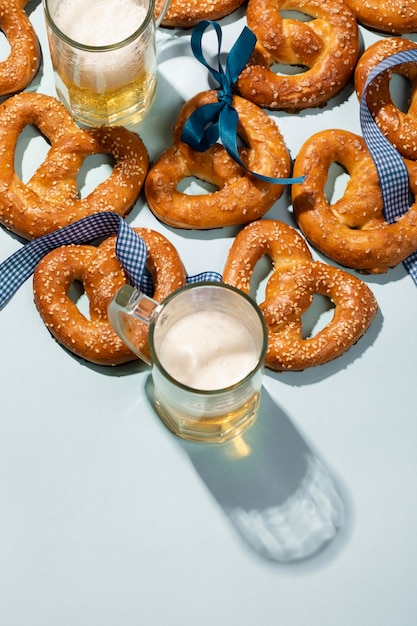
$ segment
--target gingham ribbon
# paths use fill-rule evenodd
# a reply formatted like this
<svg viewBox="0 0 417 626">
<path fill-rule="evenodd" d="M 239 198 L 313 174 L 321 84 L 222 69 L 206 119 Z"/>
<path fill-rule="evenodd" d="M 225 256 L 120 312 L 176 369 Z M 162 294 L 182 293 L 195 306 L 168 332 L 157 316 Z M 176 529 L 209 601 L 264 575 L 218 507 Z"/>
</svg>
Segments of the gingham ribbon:
<svg viewBox="0 0 417 626">
<path fill-rule="evenodd" d="M 403 159 L 396 149 L 383 134 L 368 109 L 366 95 L 368 87 L 376 77 L 385 71 L 401 64 L 409 62 L 417 62 L 417 51 L 411 50 L 394 54 L 380 62 L 370 73 L 365 84 L 360 103 L 360 118 L 362 133 L 375 163 L 378 173 L 384 205 L 384 216 L 388 223 L 393 223 L 408 211 L 410 205 L 409 194 L 410 186 L 408 172 Z M 417 285 L 417 250 L 405 259 L 403 263 L 413 280 Z"/>
<path fill-rule="evenodd" d="M 98 238 L 117 234 L 116 245 L 116 255 L 124 268 L 130 283 L 151 297 L 153 293 L 153 285 L 151 276 L 146 272 L 147 248 L 143 240 L 118 214 L 110 212 L 104 212 L 89 216 L 51 233 L 38 238 L 26 244 L 7 259 L 0 266 L 0 309 L 2 309 L 32 273 L 42 257 L 52 250 L 63 245 L 78 244 L 83 244 Z M 221 281 L 221 276 L 216 272 L 209 271 L 187 277 L 187 283 L 193 283 L 203 281 Z"/>
<path fill-rule="evenodd" d="M 266 176 L 252 171 L 246 167 L 240 157 L 237 144 L 238 113 L 232 105 L 233 91 L 233 85 L 244 68 L 254 48 L 256 41 L 256 36 L 246 25 L 228 54 L 224 71 L 220 59 L 222 32 L 220 25 L 216 22 L 208 20 L 203 20 L 194 28 L 191 38 L 191 47 L 195 56 L 211 73 L 220 86 L 217 92 L 218 102 L 208 103 L 194 110 L 186 122 L 182 131 L 181 140 L 199 152 L 203 152 L 213 145 L 220 139 L 224 148 L 233 159 L 247 171 L 263 181 L 276 184 L 292 184 L 302 182 L 304 177 L 292 178 L 278 178 Z M 217 36 L 218 46 L 218 69 L 211 67 L 205 58 L 202 49 L 202 38 L 204 33 L 210 26 L 214 28 Z"/>
</svg>

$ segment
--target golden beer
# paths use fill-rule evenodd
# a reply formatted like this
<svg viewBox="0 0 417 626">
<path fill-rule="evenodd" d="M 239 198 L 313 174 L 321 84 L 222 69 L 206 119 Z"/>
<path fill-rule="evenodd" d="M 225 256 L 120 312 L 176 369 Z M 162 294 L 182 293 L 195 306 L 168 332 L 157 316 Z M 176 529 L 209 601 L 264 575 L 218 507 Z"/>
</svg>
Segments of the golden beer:
<svg viewBox="0 0 417 626">
<path fill-rule="evenodd" d="M 63 81 L 56 71 L 55 74 L 55 84 L 58 97 L 77 120 L 89 126 L 112 125 L 119 125 L 130 126 L 140 122 L 154 100 L 156 89 L 156 77 L 154 73 L 141 72 L 136 79 L 113 89 L 108 89 L 101 93 L 90 87 L 82 87 L 69 80 Z"/>
<path fill-rule="evenodd" d="M 203 415 L 196 417 L 187 412 L 187 408 L 174 408 L 170 403 L 167 407 L 161 400 L 158 393 L 154 391 L 154 402 L 157 413 L 166 426 L 179 437 L 192 441 L 212 443 L 220 443 L 228 441 L 240 435 L 252 425 L 256 418 L 260 401 L 260 392 L 255 393 L 250 400 L 246 401 L 242 406 L 230 412 L 221 415 L 211 416 Z"/>
</svg>

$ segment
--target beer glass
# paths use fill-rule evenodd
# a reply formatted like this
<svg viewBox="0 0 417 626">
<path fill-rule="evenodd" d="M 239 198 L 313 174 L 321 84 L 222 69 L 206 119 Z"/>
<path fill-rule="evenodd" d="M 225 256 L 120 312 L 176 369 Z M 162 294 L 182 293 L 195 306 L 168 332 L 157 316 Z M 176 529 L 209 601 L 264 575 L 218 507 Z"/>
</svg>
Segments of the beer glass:
<svg viewBox="0 0 417 626">
<path fill-rule="evenodd" d="M 165 5 L 155 20 L 155 0 L 99 0 L 43 0 L 46 27 L 57 95 L 77 122 L 89 126 L 114 125 L 132 126 L 142 120 L 150 108 L 155 96 L 157 70 L 155 32 L 168 8 L 169 0 L 165 0 Z"/>
<path fill-rule="evenodd" d="M 109 320 L 116 331 L 131 350 L 151 365 L 155 408 L 164 423 L 178 436 L 190 440 L 211 443 L 225 442 L 242 433 L 254 422 L 259 405 L 267 343 L 267 330 L 263 315 L 255 302 L 240 290 L 222 283 L 203 282 L 185 286 L 175 291 L 160 304 L 129 285 L 122 286 L 115 295 L 108 308 Z M 149 353 L 145 354 L 135 338 L 138 323 L 149 325 L 148 340 Z"/>
</svg>

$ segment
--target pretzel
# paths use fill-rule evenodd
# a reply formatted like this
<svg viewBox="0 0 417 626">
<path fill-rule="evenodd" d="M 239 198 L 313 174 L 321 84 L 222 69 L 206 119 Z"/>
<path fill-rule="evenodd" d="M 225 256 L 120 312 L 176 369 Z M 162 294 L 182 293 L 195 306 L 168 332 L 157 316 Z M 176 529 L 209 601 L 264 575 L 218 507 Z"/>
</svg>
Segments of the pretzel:
<svg viewBox="0 0 417 626">
<path fill-rule="evenodd" d="M 259 305 L 268 327 L 268 349 L 265 363 L 268 368 L 278 371 L 299 371 L 329 362 L 341 356 L 362 337 L 375 317 L 377 309 L 377 303 L 371 291 L 364 282 L 342 270 L 313 259 L 305 241 L 293 228 L 281 222 L 269 220 L 259 220 L 248 225 L 240 231 L 230 248 L 223 274 L 223 280 L 249 294 L 251 289 L 251 280 L 256 263 L 265 255 L 269 256 L 273 265 L 273 271 L 266 285 L 265 300 Z M 314 294 L 320 294 L 329 298 L 335 306 L 332 320 L 311 338 L 302 338 L 302 316 L 312 303 Z"/>
<path fill-rule="evenodd" d="M 171 0 L 167 11 L 162 21 L 162 26 L 167 27 L 189 28 L 194 26 L 199 22 L 203 20 L 218 20 L 232 13 L 244 4 L 245 0 L 217 0 L 213 2 L 194 0 Z"/>
<path fill-rule="evenodd" d="M 375 274 L 384 273 L 402 261 L 417 248 L 417 207 L 416 202 L 396 223 L 388 224 L 383 216 L 383 203 L 377 171 L 374 162 L 362 137 L 344 130 L 325 130 L 315 134 L 304 143 L 295 159 L 294 174 L 304 173 L 305 179 L 303 183 L 292 187 L 292 197 L 294 216 L 304 235 L 317 249 L 343 266 Z M 331 163 L 337 163 L 347 170 L 350 177 L 343 196 L 332 204 L 326 199 L 325 188 Z M 417 164 L 411 161 L 405 161 L 409 173 L 412 194 L 417 194 Z"/>
<path fill-rule="evenodd" d="M 282 110 L 293 112 L 324 105 L 344 87 L 352 75 L 359 53 L 359 36 L 355 15 L 341 0 L 254 0 L 249 0 L 246 15 L 248 25 L 258 38 L 255 49 L 246 67 L 241 74 L 236 84 L 237 93 L 262 107 L 273 110 Z M 306 67 L 306 71 L 293 75 L 278 75 L 271 68 L 276 63 Z M 282 19 L 280 12 L 286 10 L 300 11 L 316 19 L 305 22 L 292 19 Z"/>
<path fill-rule="evenodd" d="M 415 33 L 417 29 L 417 4 L 416 0 L 392 0 L 380 2 L 379 0 L 345 0 L 346 3 L 356 15 L 359 22 L 366 27 L 385 33 L 398 34 Z"/>
<path fill-rule="evenodd" d="M 416 89 L 417 69 L 417 61 L 400 65 L 379 74 L 368 86 L 366 97 L 369 110 L 383 133 L 403 156 L 413 160 L 417 159 L 417 93 Z M 389 56 L 401 52 L 411 50 L 417 51 L 417 44 L 409 40 L 395 37 L 391 37 L 374 43 L 366 50 L 359 60 L 354 75 L 355 88 L 359 99 L 361 98 L 365 87 L 366 81 L 372 69 Z M 390 87 L 391 77 L 393 73 L 401 75 L 407 78 L 412 86 L 412 93 L 407 113 L 397 108 L 391 96 Z"/>
<path fill-rule="evenodd" d="M 122 127 L 106 127 L 84 130 L 78 128 L 65 108 L 57 99 L 41 94 L 24 92 L 11 97 L 0 106 L 0 222 L 10 230 L 27 239 L 36 238 L 91 214 L 106 211 L 114 211 L 124 217 L 136 202 L 148 169 L 148 154 L 143 142 L 136 134 Z M 26 184 L 17 176 L 14 167 L 16 144 L 21 131 L 32 123 L 50 141 L 51 147 L 46 158 Z M 109 154 L 115 162 L 108 178 L 102 182 L 86 197 L 80 199 L 77 183 L 77 177 L 86 157 L 95 154 Z"/>
<path fill-rule="evenodd" d="M 0 29 L 4 34 L 10 46 L 10 51 L 7 57 L 0 62 L 0 96 L 10 95 L 24 89 L 32 82 L 40 67 L 41 55 L 39 43 L 32 25 L 23 8 L 28 4 L 28 0 L 0 0 Z"/>
<path fill-rule="evenodd" d="M 187 229 L 208 229 L 248 223 L 264 215 L 285 190 L 283 185 L 265 182 L 246 171 L 228 155 L 222 145 L 216 144 L 204 152 L 199 152 L 181 141 L 181 135 L 184 124 L 193 111 L 204 104 L 217 102 L 216 91 L 206 91 L 196 95 L 183 106 L 174 127 L 174 143 L 159 158 L 149 171 L 145 184 L 145 193 L 149 207 L 158 219 L 171 226 Z M 233 105 L 239 116 L 238 131 L 248 147 L 240 148 L 240 158 L 250 170 L 271 177 L 288 177 L 290 169 L 290 157 L 278 127 L 261 108 L 237 96 L 233 96 Z M 215 192 L 189 195 L 178 190 L 179 183 L 189 177 L 196 177 L 215 186 Z"/>
<path fill-rule="evenodd" d="M 115 236 L 108 238 L 97 247 L 86 245 L 72 245 L 59 247 L 47 254 L 36 267 L 33 278 L 34 300 L 37 308 L 47 327 L 56 340 L 74 354 L 92 363 L 110 366 L 128 362 L 138 358 L 127 347 L 112 328 L 107 316 L 107 307 L 117 290 L 128 281 L 124 271 L 115 254 Z M 134 228 L 146 243 L 148 254 L 148 267 L 153 279 L 155 288 L 153 299 L 161 301 L 177 288 L 184 285 L 186 277 L 184 267 L 174 246 L 162 235 L 149 229 Z M 76 281 L 81 281 L 89 301 L 89 319 L 83 315 L 69 295 L 71 286 Z M 133 328 L 135 344 L 149 358 L 149 353 L 147 341 L 148 329 L 147 324 L 137 321 Z"/>
</svg>

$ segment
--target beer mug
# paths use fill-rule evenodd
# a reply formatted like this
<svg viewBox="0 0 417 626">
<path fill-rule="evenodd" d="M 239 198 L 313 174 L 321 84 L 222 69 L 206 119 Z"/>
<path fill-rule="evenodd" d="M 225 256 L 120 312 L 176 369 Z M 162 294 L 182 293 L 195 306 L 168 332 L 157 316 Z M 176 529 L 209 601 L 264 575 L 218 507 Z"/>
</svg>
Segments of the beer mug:
<svg viewBox="0 0 417 626">
<path fill-rule="evenodd" d="M 167 0 L 155 20 L 155 0 L 124 0 L 117 2 L 109 0 L 43 0 L 46 27 L 58 98 L 62 101 L 75 120 L 88 126 L 115 125 L 131 126 L 139 122 L 147 113 L 155 97 L 157 72 L 155 30 L 161 22 L 169 4 Z"/>
<path fill-rule="evenodd" d="M 240 290 L 223 283 L 203 282 L 184 286 L 172 293 L 160 304 L 129 285 L 122 286 L 109 304 L 108 315 L 113 328 L 132 351 L 151 365 L 155 408 L 165 425 L 177 435 L 188 440 L 212 443 L 226 442 L 242 433 L 254 422 L 259 406 L 267 344 L 267 329 L 263 315 L 255 302 Z M 138 323 L 143 329 L 143 323 L 148 325 L 148 352 L 137 341 Z"/>
</svg>

